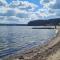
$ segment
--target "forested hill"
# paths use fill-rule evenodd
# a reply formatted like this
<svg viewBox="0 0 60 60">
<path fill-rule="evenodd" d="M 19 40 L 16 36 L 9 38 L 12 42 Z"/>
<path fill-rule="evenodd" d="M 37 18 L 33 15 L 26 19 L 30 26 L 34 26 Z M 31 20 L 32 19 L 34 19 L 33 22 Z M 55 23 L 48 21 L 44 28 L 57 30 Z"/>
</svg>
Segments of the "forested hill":
<svg viewBox="0 0 60 60">
<path fill-rule="evenodd" d="M 30 21 L 28 24 L 28 26 L 41 26 L 50 25 L 48 26 L 55 25 L 59 25 L 60 23 L 60 18 L 55 18 L 55 19 L 43 20 L 38 20 Z"/>
</svg>

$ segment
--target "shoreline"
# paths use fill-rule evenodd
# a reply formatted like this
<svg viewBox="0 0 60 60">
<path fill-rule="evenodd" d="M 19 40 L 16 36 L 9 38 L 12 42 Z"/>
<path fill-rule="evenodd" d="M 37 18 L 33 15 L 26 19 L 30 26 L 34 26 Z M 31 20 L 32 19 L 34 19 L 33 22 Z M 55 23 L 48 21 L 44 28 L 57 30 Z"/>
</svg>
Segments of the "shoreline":
<svg viewBox="0 0 60 60">
<path fill-rule="evenodd" d="M 22 60 L 20 59 L 25 60 L 36 60 L 36 56 L 38 58 L 40 57 L 37 55 L 41 55 L 41 56 L 45 55 L 46 57 L 47 53 L 46 50 L 49 51 L 51 49 L 53 49 L 51 48 L 59 42 L 59 40 L 56 41 L 56 40 L 58 37 L 60 33 L 56 33 L 58 34 L 54 37 L 53 37 L 51 41 L 50 41 L 46 44 L 42 46 L 38 46 L 34 48 L 28 50 L 24 53 L 23 54 L 19 54 L 19 52 L 15 55 L 8 56 L 8 59 L 7 57 L 2 60 L 19 60 L 17 59 Z M 42 58 L 42 56 L 40 60 L 44 59 Z M 58 28 L 58 30 L 59 30 L 59 29 Z M 55 44 L 52 44 L 53 43 Z M 45 54 L 44 55 L 44 53 L 45 53 Z"/>
</svg>

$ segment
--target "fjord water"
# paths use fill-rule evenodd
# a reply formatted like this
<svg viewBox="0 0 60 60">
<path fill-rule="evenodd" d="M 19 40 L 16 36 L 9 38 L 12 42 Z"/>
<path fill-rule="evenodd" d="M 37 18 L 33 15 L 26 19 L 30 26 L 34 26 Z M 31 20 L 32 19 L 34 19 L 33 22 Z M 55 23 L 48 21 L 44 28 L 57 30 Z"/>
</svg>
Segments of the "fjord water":
<svg viewBox="0 0 60 60">
<path fill-rule="evenodd" d="M 27 26 L 29 27 L 25 26 L 0 26 L 0 58 L 1 58 L 8 55 L 14 54 L 18 51 L 22 52 L 23 51 L 27 49 L 32 49 L 30 48 L 35 47 L 43 44 L 49 42 L 47 41 L 51 40 L 51 38 L 53 38 L 56 34 L 54 29 L 31 29 L 32 27 Z"/>
</svg>

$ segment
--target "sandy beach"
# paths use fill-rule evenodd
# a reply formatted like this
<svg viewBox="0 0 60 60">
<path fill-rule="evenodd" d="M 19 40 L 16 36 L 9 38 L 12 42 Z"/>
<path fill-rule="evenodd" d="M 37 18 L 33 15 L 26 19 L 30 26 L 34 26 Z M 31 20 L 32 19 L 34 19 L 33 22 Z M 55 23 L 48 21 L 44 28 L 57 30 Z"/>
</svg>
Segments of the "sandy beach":
<svg viewBox="0 0 60 60">
<path fill-rule="evenodd" d="M 50 41 L 46 44 L 42 46 L 38 46 L 35 48 L 33 48 L 29 50 L 26 50 L 28 51 L 22 54 L 23 55 L 17 54 L 14 56 L 13 55 L 8 57 L 9 58 L 5 58 L 2 60 L 60 60 L 60 53 L 59 55 L 60 49 L 60 27 L 57 27 L 56 32 L 57 33 L 56 37 L 53 38 L 52 41 Z M 58 30 L 58 34 L 57 32 Z"/>
</svg>

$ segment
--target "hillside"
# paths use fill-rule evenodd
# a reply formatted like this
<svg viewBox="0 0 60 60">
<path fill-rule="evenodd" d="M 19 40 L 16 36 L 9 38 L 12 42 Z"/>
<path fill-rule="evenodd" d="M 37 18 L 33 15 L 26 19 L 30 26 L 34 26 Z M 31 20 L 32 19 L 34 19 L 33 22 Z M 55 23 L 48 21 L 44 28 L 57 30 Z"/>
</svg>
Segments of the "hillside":
<svg viewBox="0 0 60 60">
<path fill-rule="evenodd" d="M 43 26 L 47 25 L 50 26 L 55 25 L 59 25 L 60 23 L 60 18 L 57 18 L 55 19 L 43 20 L 38 20 L 30 21 L 28 24 L 28 26 Z"/>
</svg>

